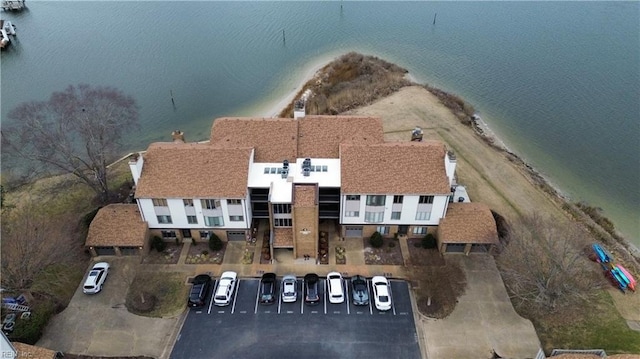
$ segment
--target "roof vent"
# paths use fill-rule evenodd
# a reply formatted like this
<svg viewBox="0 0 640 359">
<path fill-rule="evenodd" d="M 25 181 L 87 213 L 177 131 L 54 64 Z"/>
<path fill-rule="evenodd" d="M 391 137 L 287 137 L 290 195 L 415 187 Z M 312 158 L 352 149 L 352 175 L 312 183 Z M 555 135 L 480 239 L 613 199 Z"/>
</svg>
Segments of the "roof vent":
<svg viewBox="0 0 640 359">
<path fill-rule="evenodd" d="M 421 128 L 419 127 L 415 127 L 411 135 L 411 141 L 416 141 L 421 142 L 423 137 L 423 132 Z"/>
<path fill-rule="evenodd" d="M 304 167 L 303 170 L 303 176 L 310 176 L 310 167 Z"/>
</svg>

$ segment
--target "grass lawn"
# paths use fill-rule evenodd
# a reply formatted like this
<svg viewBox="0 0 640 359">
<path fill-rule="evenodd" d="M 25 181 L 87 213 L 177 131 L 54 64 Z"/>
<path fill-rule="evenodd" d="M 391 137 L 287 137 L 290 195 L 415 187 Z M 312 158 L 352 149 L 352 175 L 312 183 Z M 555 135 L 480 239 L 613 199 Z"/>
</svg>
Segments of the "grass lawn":
<svg viewBox="0 0 640 359">
<path fill-rule="evenodd" d="M 640 333 L 629 328 L 626 322 L 617 311 L 609 293 L 603 290 L 595 301 L 562 313 L 532 319 L 544 348 L 548 352 L 552 349 L 566 348 L 585 349 L 603 349 L 609 354 L 640 353 Z"/>
<path fill-rule="evenodd" d="M 126 304 L 129 311 L 136 314 L 151 317 L 171 317 L 179 314 L 186 306 L 186 302 L 189 286 L 185 285 L 186 274 L 178 272 L 157 272 L 139 271 L 130 285 L 126 300 Z M 136 302 L 140 300 L 142 293 L 148 300 L 152 300 L 151 295 L 155 298 L 155 304 L 150 311 L 138 311 Z"/>
</svg>

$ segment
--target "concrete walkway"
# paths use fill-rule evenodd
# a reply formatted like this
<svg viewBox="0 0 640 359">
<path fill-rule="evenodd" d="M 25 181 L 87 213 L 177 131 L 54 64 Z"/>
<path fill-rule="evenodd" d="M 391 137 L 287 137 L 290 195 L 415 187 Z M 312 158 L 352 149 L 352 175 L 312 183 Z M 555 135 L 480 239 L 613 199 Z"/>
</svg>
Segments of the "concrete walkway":
<svg viewBox="0 0 640 359">
<path fill-rule="evenodd" d="M 148 270 L 183 272 L 185 277 L 208 272 L 217 277 L 224 271 L 236 271 L 240 277 L 258 277 L 267 272 L 273 272 L 280 276 L 289 273 L 299 276 L 312 272 L 322 276 L 333 270 L 348 276 L 359 274 L 368 277 L 379 275 L 401 279 L 407 278 L 406 266 L 380 265 L 365 265 L 362 240 L 342 240 L 334 233 L 329 234 L 329 265 L 317 265 L 314 260 L 293 259 L 291 250 L 277 249 L 271 264 L 260 264 L 261 238 L 253 244 L 242 241 L 228 242 L 223 262 L 219 265 L 211 264 L 187 265 L 185 261 L 191 243 L 184 244 L 178 263 L 163 265 L 139 264 L 139 257 L 127 258 L 105 257 L 101 259 L 109 261 L 114 269 L 102 293 L 96 296 L 86 296 L 78 289 L 68 308 L 52 320 L 38 345 L 55 350 L 77 354 L 119 356 L 147 355 L 157 358 L 168 358 L 173 344 L 182 324 L 185 314 L 172 318 L 148 318 L 130 314 L 124 307 L 124 300 L 132 271 L 139 265 Z M 504 358 L 522 358 L 535 357 L 540 345 L 532 323 L 518 316 L 512 307 L 499 273 L 492 257 L 485 254 L 477 254 L 466 257 L 461 255 L 447 255 L 446 260 L 459 264 L 466 273 L 468 286 L 452 314 L 448 318 L 437 320 L 427 318 L 416 312 L 414 299 L 414 311 L 419 340 L 423 357 L 431 359 L 468 358 L 489 358 L 493 350 Z M 335 247 L 339 245 L 345 248 L 346 264 L 335 264 Z M 254 260 L 252 264 L 241 264 L 246 251 L 254 251 Z M 410 258 L 405 238 L 400 243 L 405 262 Z"/>
</svg>

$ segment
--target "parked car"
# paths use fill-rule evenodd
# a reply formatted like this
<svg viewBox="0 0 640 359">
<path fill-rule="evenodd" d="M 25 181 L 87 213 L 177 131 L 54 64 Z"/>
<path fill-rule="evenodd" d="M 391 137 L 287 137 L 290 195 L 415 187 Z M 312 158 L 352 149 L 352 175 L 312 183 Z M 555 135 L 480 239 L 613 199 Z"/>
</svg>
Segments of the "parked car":
<svg viewBox="0 0 640 359">
<path fill-rule="evenodd" d="M 233 294 L 236 286 L 237 277 L 237 273 L 232 271 L 227 271 L 222 273 L 214 294 L 214 304 L 217 306 L 225 306 L 230 304 L 232 299 Z"/>
<path fill-rule="evenodd" d="M 372 284 L 374 296 L 374 300 L 376 308 L 381 311 L 386 311 L 391 309 L 391 299 L 388 280 L 383 276 L 374 276 L 372 279 Z"/>
<path fill-rule="evenodd" d="M 366 278 L 360 275 L 356 275 L 350 279 L 351 284 L 351 288 L 353 304 L 358 306 L 359 305 L 369 305 L 369 292 L 366 280 Z"/>
<path fill-rule="evenodd" d="M 287 303 L 296 302 L 297 298 L 297 280 L 296 276 L 292 275 L 284 275 L 282 282 L 282 301 Z"/>
<path fill-rule="evenodd" d="M 319 296 L 318 285 L 319 277 L 314 273 L 309 273 L 304 276 L 305 303 L 312 305 L 318 304 L 320 299 Z"/>
<path fill-rule="evenodd" d="M 95 294 L 100 292 L 108 274 L 109 264 L 105 262 L 100 262 L 95 264 L 89 272 L 83 286 L 83 293 L 88 294 Z"/>
<path fill-rule="evenodd" d="M 328 291 L 329 299 L 330 303 L 344 303 L 344 296 L 343 279 L 341 274 L 337 272 L 331 272 L 327 274 Z"/>
<path fill-rule="evenodd" d="M 260 296 L 259 300 L 260 304 L 269 305 L 275 303 L 276 294 L 275 296 L 276 290 L 276 273 L 265 273 L 262 277 L 260 284 Z"/>
<path fill-rule="evenodd" d="M 203 307 L 206 303 L 206 298 L 208 294 L 212 279 L 209 275 L 205 274 L 200 274 L 195 277 L 192 282 L 192 286 L 190 292 L 188 300 L 188 306 L 192 308 Z"/>
</svg>

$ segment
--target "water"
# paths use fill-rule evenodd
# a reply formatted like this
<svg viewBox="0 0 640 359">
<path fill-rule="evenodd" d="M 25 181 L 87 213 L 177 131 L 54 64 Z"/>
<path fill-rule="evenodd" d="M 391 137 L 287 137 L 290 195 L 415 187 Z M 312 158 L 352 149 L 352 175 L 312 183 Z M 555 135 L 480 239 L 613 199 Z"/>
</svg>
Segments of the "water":
<svg viewBox="0 0 640 359">
<path fill-rule="evenodd" d="M 127 137 L 127 149 L 143 149 L 150 141 L 167 140 L 172 129 L 182 129 L 190 140 L 207 139 L 212 119 L 221 116 L 270 115 L 269 109 L 296 88 L 309 68 L 352 50 L 375 55 L 407 68 L 414 78 L 460 95 L 470 101 L 507 145 L 535 167 L 568 196 L 601 207 L 627 237 L 640 246 L 640 8 L 639 2 L 336 2 L 29 2 L 27 12 L 1 14 L 18 27 L 18 41 L 1 55 L 2 117 L 22 101 L 46 99 L 52 92 L 77 83 L 113 86 L 135 97 L 140 107 L 141 130 Z M 174 95 L 176 110 L 172 108 L 170 92 Z M 432 25 L 434 13 L 438 13 L 436 26 Z"/>
</svg>

